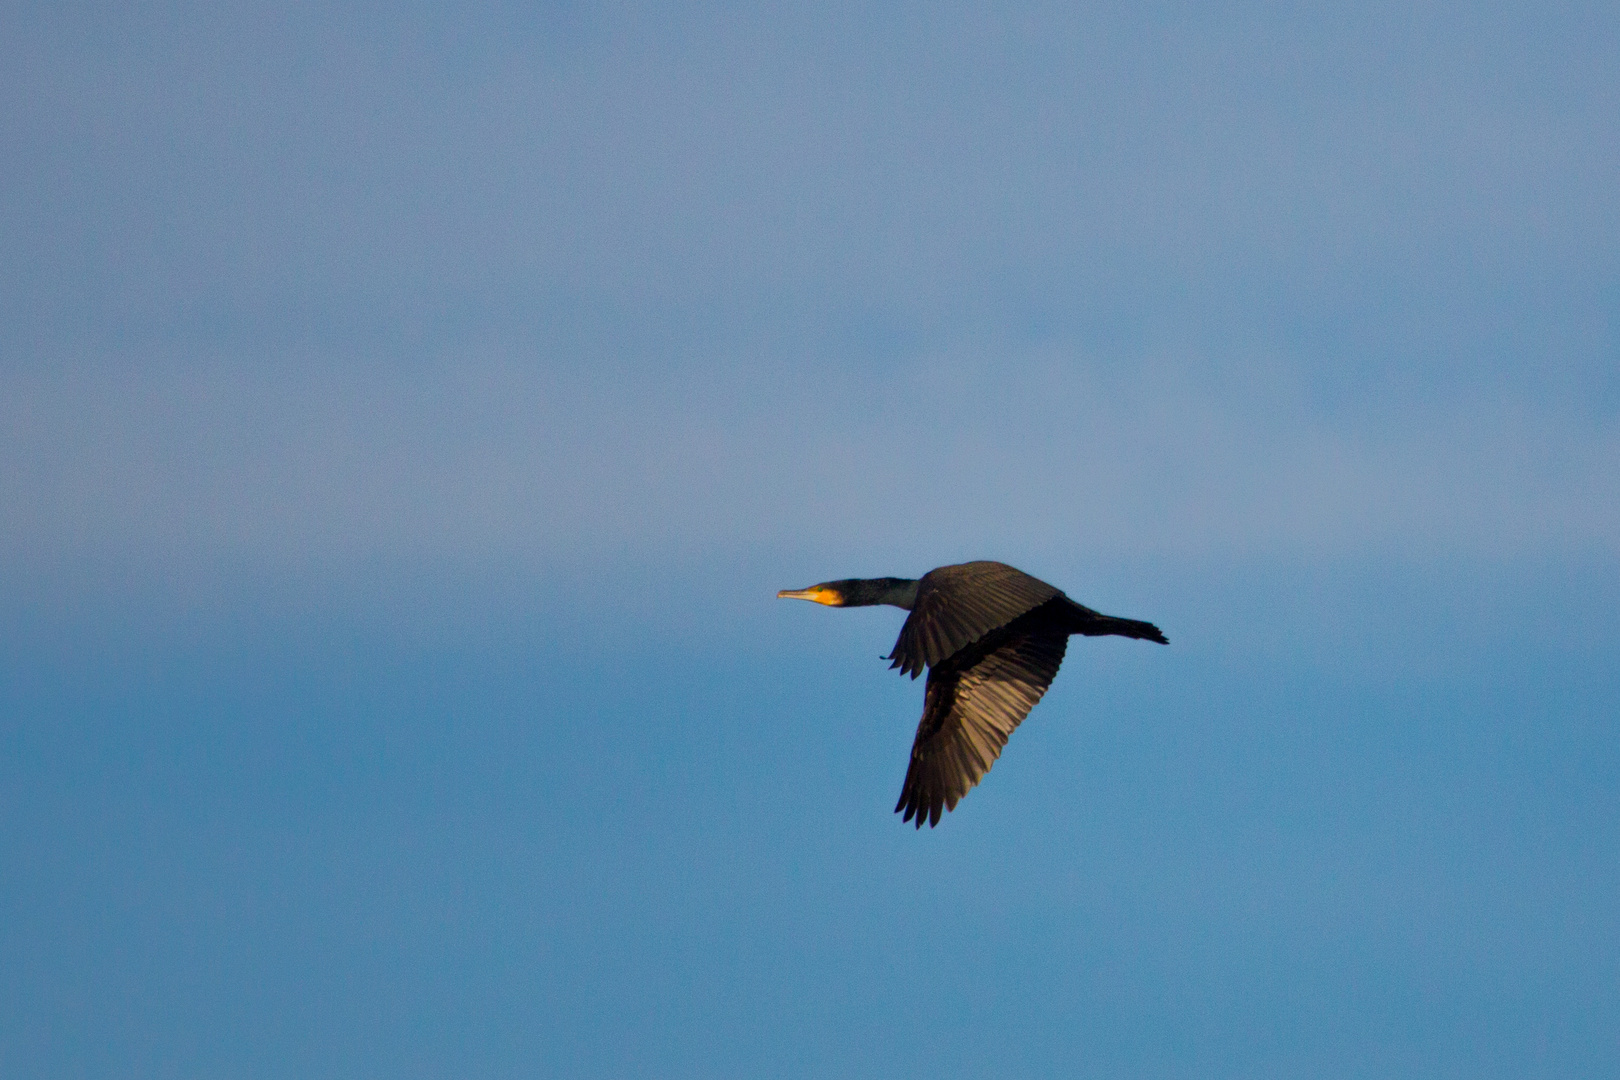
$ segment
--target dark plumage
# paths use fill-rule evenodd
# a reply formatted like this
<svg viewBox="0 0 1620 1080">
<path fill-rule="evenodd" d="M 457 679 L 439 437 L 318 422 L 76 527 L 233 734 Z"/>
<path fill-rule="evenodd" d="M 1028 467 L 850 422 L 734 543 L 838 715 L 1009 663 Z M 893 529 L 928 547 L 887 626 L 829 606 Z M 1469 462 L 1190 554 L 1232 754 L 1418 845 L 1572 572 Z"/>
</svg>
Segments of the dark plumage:
<svg viewBox="0 0 1620 1080">
<path fill-rule="evenodd" d="M 1106 616 L 1071 600 L 1055 587 L 1000 562 L 979 561 L 937 568 L 917 580 L 893 578 L 838 580 L 799 590 L 781 590 L 777 596 L 811 600 L 831 606 L 893 605 L 910 611 L 890 656 L 891 666 L 915 677 L 928 669 L 924 708 L 896 812 L 904 812 L 903 820 L 934 825 L 990 770 L 1011 733 L 1043 696 L 1062 663 L 1069 635 L 1116 635 L 1169 644 L 1152 623 Z"/>
</svg>

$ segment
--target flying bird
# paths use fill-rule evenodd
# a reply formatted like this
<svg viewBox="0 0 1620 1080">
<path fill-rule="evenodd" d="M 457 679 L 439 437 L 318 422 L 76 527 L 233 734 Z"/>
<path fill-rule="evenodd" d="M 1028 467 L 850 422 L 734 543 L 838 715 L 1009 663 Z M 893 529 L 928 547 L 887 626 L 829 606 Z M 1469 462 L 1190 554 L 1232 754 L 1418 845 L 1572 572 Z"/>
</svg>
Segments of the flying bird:
<svg viewBox="0 0 1620 1080">
<path fill-rule="evenodd" d="M 891 667 L 915 678 L 927 667 L 924 708 L 896 812 L 920 829 L 925 817 L 932 828 L 990 770 L 1012 732 L 1046 692 L 1064 657 L 1069 635 L 1115 635 L 1169 644 L 1160 629 L 1148 622 L 1106 616 L 1068 598 L 1061 590 L 1003 563 L 977 561 L 937 568 L 917 580 L 893 578 L 835 580 L 798 590 L 780 590 L 777 597 L 803 599 L 834 607 L 890 605 L 910 611 L 890 656 Z"/>
</svg>

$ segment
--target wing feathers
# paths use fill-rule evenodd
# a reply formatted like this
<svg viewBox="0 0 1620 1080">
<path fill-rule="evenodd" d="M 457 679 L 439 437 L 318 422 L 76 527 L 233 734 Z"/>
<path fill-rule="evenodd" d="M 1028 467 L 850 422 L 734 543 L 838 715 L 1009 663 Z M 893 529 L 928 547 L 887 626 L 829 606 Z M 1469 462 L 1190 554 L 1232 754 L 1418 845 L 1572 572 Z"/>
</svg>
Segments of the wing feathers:
<svg viewBox="0 0 1620 1080">
<path fill-rule="evenodd" d="M 1056 588 L 1001 562 L 981 561 L 937 568 L 919 580 L 917 597 L 891 654 L 892 666 L 915 678 L 924 670 L 949 658 L 981 638 L 1061 594 Z"/>
<path fill-rule="evenodd" d="M 1065 655 L 1068 633 L 1066 629 L 1022 621 L 971 655 L 933 667 L 929 674 L 924 708 L 897 810 L 920 828 L 925 817 L 934 826 L 993 766 L 1011 733 L 1046 692 Z"/>
</svg>

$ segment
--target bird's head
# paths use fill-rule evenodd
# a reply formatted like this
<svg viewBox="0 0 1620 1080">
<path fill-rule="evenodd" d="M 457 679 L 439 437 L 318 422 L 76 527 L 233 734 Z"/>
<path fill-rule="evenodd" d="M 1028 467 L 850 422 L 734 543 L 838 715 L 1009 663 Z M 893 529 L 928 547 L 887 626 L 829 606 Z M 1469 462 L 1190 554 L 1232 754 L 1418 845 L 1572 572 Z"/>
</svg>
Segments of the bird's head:
<svg viewBox="0 0 1620 1080">
<path fill-rule="evenodd" d="M 809 600 L 828 606 L 867 606 L 885 604 L 910 609 L 916 597 L 917 582 L 911 579 L 891 578 L 870 579 L 842 579 L 818 584 L 805 589 L 778 591 L 778 597 Z"/>
</svg>

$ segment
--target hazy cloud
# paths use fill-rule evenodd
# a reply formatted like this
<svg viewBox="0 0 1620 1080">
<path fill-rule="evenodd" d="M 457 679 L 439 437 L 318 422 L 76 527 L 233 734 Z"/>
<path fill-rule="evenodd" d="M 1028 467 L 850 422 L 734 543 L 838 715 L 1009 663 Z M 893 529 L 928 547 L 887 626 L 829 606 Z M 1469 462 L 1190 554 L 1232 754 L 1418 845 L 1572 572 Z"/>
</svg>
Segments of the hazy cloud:
<svg viewBox="0 0 1620 1080">
<path fill-rule="evenodd" d="M 15 571 L 71 573 L 76 563 L 109 563 L 166 579 L 226 565 L 280 573 L 377 565 L 462 571 L 488 560 L 523 562 L 535 579 L 606 560 L 656 561 L 670 554 L 728 557 L 755 551 L 910 552 L 1084 551 L 1098 555 L 1472 558 L 1618 551 L 1620 523 L 1620 425 L 1526 412 L 1500 401 L 1327 416 L 1284 382 L 1248 371 L 1224 387 L 1188 379 L 1186 363 L 1153 363 L 1128 376 L 1053 356 L 1011 364 L 960 356 L 875 376 L 686 388 L 569 383 L 488 359 L 422 375 L 203 373 L 30 376 L 7 397 L 0 418 L 4 550 Z"/>
</svg>

